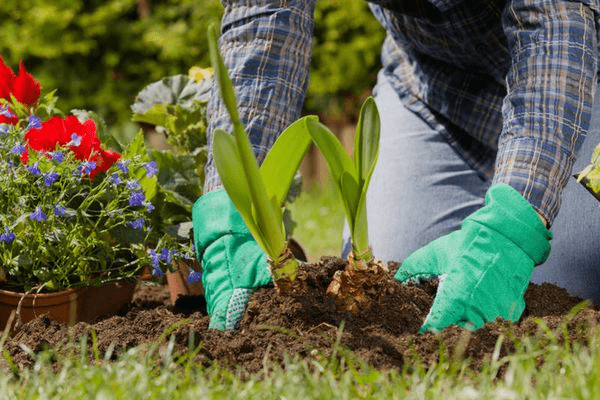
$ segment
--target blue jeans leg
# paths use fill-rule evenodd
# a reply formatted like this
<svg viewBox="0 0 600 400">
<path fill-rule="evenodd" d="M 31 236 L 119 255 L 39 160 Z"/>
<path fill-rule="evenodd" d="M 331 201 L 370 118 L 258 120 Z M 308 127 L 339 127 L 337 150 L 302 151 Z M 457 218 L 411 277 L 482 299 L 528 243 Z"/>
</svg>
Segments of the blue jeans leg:
<svg viewBox="0 0 600 400">
<path fill-rule="evenodd" d="M 424 121 L 406 108 L 382 73 L 374 92 L 381 119 L 381 139 L 379 159 L 367 194 L 367 208 L 369 227 L 369 236 L 375 257 L 385 261 L 401 261 L 417 249 L 437 238 L 460 228 L 461 221 L 483 205 L 485 193 L 490 185 L 490 181 L 484 179 L 463 160 L 443 138 Z M 555 238 L 552 242 L 552 251 L 548 260 L 534 271 L 533 282 L 551 282 L 567 289 L 572 294 L 592 299 L 600 305 L 600 203 L 572 179 L 565 190 L 561 210 L 552 228 Z M 597 101 L 592 128 L 574 170 L 581 170 L 589 161 L 592 149 L 600 140 L 600 102 Z M 342 256 L 346 257 L 350 249 L 349 231 L 346 223 L 344 230 Z"/>
</svg>

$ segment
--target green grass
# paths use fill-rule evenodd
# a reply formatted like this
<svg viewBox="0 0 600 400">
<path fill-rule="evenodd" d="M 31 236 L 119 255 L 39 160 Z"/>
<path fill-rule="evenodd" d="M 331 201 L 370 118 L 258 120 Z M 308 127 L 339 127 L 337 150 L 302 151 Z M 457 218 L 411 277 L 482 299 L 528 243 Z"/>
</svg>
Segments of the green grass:
<svg viewBox="0 0 600 400">
<path fill-rule="evenodd" d="M 292 236 L 298 240 L 306 252 L 310 263 L 319 260 L 321 256 L 340 256 L 342 241 L 342 231 L 344 220 L 344 215 L 342 206 L 332 185 L 306 187 L 295 201 L 289 205 L 292 217 L 297 223 Z"/>
<path fill-rule="evenodd" d="M 114 399 L 330 399 L 424 399 L 581 399 L 598 398 L 600 393 L 600 336 L 598 330 L 589 330 L 585 335 L 588 345 L 559 340 L 559 335 L 547 329 L 540 329 L 543 333 L 515 342 L 515 353 L 505 357 L 494 356 L 485 362 L 480 373 L 469 369 L 467 360 L 460 357 L 440 357 L 440 362 L 429 368 L 418 365 L 407 366 L 404 371 L 382 372 L 356 361 L 352 354 L 339 347 L 332 357 L 319 361 L 287 360 L 283 369 L 272 365 L 269 373 L 261 372 L 245 378 L 217 366 L 205 367 L 197 364 L 186 355 L 176 356 L 168 340 L 160 346 L 134 348 L 113 362 L 106 361 L 111 356 L 96 355 L 91 361 L 76 354 L 57 356 L 48 351 L 36 355 L 33 368 L 9 370 L 6 363 L 7 357 L 0 363 L 0 399 L 74 399 L 87 398 Z M 498 378 L 498 371 L 505 370 L 502 378 Z M 51 359 L 59 360 L 53 368 Z"/>
</svg>

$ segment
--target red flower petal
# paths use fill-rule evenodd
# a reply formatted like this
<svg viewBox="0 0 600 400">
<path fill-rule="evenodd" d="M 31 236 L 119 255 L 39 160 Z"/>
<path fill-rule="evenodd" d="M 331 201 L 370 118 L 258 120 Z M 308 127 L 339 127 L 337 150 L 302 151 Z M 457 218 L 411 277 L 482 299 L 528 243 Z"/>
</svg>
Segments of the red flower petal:
<svg viewBox="0 0 600 400">
<path fill-rule="evenodd" d="M 63 119 L 57 116 L 51 118 L 43 123 L 41 129 L 31 129 L 25 134 L 24 139 L 33 150 L 40 151 L 54 151 L 57 144 L 62 146 L 68 143 L 71 139 L 70 135 L 65 128 L 65 124 Z"/>
<path fill-rule="evenodd" d="M 38 101 L 40 94 L 40 83 L 35 80 L 32 75 L 27 72 L 22 61 L 21 60 L 19 74 L 14 82 L 13 91 L 14 96 L 22 103 L 30 107 Z"/>
<path fill-rule="evenodd" d="M 0 123 L 8 124 L 12 125 L 16 125 L 18 122 L 18 118 L 16 117 L 9 118 L 3 115 L 0 115 Z M 9 107 L 9 111 L 11 111 Z"/>
<path fill-rule="evenodd" d="M 90 158 L 93 153 L 99 153 L 101 143 L 96 134 L 96 126 L 93 120 L 86 120 L 82 125 L 77 118 L 73 116 L 69 116 L 65 123 L 66 128 L 68 132 L 74 133 L 81 138 L 81 142 L 79 146 L 71 146 L 71 150 L 75 153 L 76 157 L 81 160 L 86 160 Z"/>
<path fill-rule="evenodd" d="M 16 79 L 15 75 L 12 69 L 6 65 L 0 56 L 0 98 L 11 100 L 9 95 L 12 91 L 14 83 Z"/>
</svg>

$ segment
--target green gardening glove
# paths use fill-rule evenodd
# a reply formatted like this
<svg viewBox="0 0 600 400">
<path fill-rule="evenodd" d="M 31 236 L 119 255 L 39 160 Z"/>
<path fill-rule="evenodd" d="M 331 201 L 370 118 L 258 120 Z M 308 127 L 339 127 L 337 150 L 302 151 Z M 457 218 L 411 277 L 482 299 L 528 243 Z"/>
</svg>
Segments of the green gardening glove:
<svg viewBox="0 0 600 400">
<path fill-rule="evenodd" d="M 438 276 L 440 280 L 435 300 L 420 332 L 441 330 L 452 323 L 474 330 L 499 317 L 512 321 L 519 319 L 525 307 L 524 294 L 535 266 L 545 261 L 549 254 L 552 234 L 544 225 L 535 210 L 515 189 L 505 184 L 496 184 L 486 192 L 485 206 L 465 219 L 461 225 L 461 229 L 435 240 L 412 254 L 404 261 L 395 275 L 395 279 L 404 282 L 408 280 Z"/>
<path fill-rule="evenodd" d="M 211 317 L 209 328 L 224 330 L 237 329 L 253 289 L 271 283 L 271 278 L 267 265 L 266 255 L 253 238 L 239 213 L 223 188 L 203 195 L 194 204 L 192 212 L 194 239 L 197 257 L 202 266 L 202 277 L 208 313 Z"/>
</svg>

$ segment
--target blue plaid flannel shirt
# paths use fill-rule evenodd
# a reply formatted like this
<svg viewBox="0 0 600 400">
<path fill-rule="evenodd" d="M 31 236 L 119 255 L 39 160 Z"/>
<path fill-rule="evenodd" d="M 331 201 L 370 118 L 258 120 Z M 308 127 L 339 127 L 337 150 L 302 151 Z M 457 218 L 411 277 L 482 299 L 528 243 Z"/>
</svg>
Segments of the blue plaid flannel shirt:
<svg viewBox="0 0 600 400">
<path fill-rule="evenodd" d="M 375 0 L 370 2 L 372 11 L 388 32 L 382 53 L 383 68 L 406 106 L 421 116 L 449 142 L 482 177 L 514 186 L 551 224 L 558 212 L 562 191 L 572 172 L 572 167 L 590 124 L 593 101 L 597 83 L 600 23 L 600 1 L 532 0 Z M 261 162 L 279 133 L 300 115 L 308 82 L 313 22 L 314 0 L 225 0 L 220 47 L 235 86 L 241 115 L 250 135 L 257 158 Z M 232 129 L 227 114 L 214 88 L 209 108 L 209 144 L 215 128 Z M 206 168 L 205 191 L 211 191 L 221 186 L 210 152 Z"/>
</svg>

